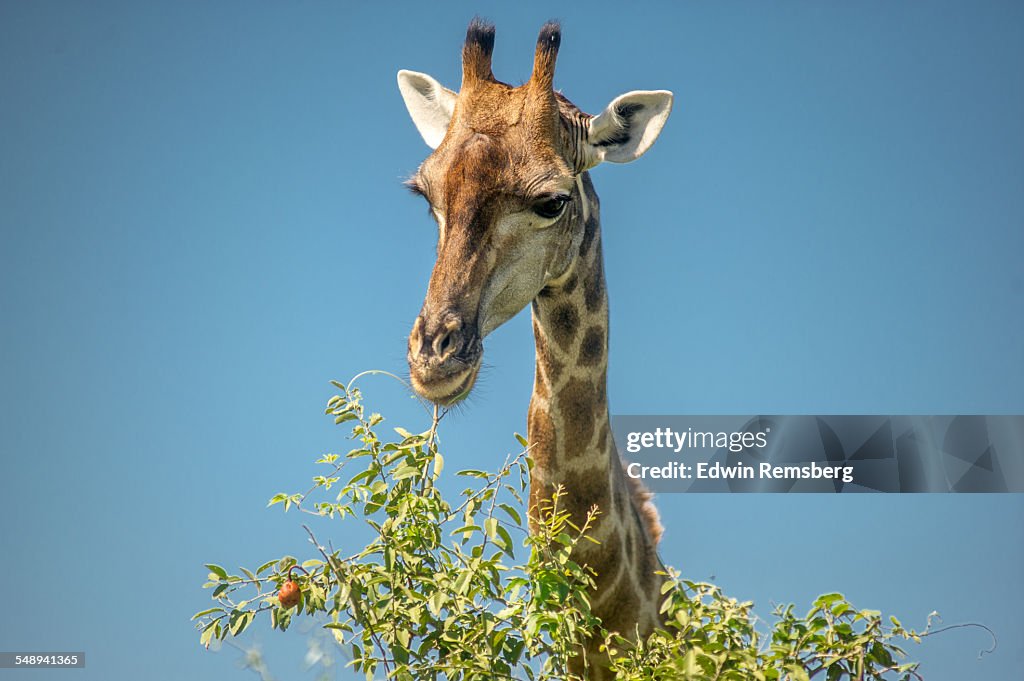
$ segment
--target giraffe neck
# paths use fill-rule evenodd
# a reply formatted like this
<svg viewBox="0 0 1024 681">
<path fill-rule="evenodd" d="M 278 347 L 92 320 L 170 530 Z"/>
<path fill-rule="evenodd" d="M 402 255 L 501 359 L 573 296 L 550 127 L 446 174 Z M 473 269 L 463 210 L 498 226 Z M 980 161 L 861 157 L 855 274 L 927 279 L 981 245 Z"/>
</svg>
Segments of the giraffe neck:
<svg viewBox="0 0 1024 681">
<path fill-rule="evenodd" d="M 595 205 L 586 206 L 586 182 L 580 181 L 582 200 L 577 207 L 577 220 L 587 220 L 573 262 L 558 282 L 545 288 L 533 302 L 532 308 L 536 353 L 535 385 L 529 412 L 529 432 L 535 471 L 531 483 L 531 507 L 548 500 L 559 483 L 566 486 L 569 493 L 559 504 L 572 512 L 574 522 L 582 522 L 591 506 L 597 505 L 603 514 L 598 527 L 602 534 L 613 530 L 618 521 L 610 515 L 614 486 L 613 465 L 617 459 L 611 436 L 606 396 L 608 332 L 608 310 L 601 251 L 599 219 Z"/>
<path fill-rule="evenodd" d="M 575 548 L 574 559 L 597 572 L 591 607 L 608 628 L 629 636 L 638 624 L 642 634 L 656 626 L 661 580 L 653 574 L 660 569 L 655 547 L 660 526 L 644 490 L 632 486 L 625 475 L 611 433 L 607 401 L 608 303 L 606 294 L 597 196 L 586 172 L 578 182 L 582 201 L 576 205 L 577 219 L 585 221 L 576 257 L 566 273 L 534 299 L 532 307 L 536 354 L 535 384 L 529 412 L 528 431 L 534 465 L 531 475 L 530 509 L 542 509 L 560 484 L 565 490 L 558 507 L 571 513 L 573 522 L 581 527 L 591 507 L 597 506 L 600 513 L 589 534 L 601 543 L 582 542 Z"/>
</svg>

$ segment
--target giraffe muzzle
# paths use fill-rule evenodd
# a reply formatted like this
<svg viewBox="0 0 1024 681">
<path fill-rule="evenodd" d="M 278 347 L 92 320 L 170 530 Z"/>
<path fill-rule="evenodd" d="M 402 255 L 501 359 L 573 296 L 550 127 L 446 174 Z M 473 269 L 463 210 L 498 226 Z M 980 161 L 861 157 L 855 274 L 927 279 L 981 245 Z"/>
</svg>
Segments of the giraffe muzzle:
<svg viewBox="0 0 1024 681">
<path fill-rule="evenodd" d="M 482 343 L 474 325 L 466 324 L 458 314 L 448 313 L 434 316 L 421 315 L 417 317 L 409 337 L 407 356 L 412 386 L 420 396 L 442 406 L 449 406 L 465 398 L 473 387 L 479 370 L 482 354 Z"/>
</svg>

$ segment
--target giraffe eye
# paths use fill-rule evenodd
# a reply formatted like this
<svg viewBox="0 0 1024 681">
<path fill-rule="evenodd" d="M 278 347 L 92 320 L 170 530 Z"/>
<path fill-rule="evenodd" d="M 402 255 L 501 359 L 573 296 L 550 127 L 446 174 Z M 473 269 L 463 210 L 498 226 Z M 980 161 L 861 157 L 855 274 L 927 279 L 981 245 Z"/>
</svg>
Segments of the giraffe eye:
<svg viewBox="0 0 1024 681">
<path fill-rule="evenodd" d="M 554 219 L 561 215 L 569 201 L 569 197 L 564 195 L 557 195 L 548 197 L 533 205 L 532 209 L 538 216 L 548 219 Z"/>
</svg>

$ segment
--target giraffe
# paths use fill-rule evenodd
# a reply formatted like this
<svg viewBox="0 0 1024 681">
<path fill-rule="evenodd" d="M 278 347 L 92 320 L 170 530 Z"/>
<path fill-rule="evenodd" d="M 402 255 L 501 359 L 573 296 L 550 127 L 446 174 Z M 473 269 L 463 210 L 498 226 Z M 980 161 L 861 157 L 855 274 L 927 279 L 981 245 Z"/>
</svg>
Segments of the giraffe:
<svg viewBox="0 0 1024 681">
<path fill-rule="evenodd" d="M 606 628 L 628 637 L 643 636 L 660 625 L 661 564 L 655 550 L 663 529 L 648 492 L 625 474 L 611 434 L 607 397 L 608 309 L 601 243 L 599 201 L 587 171 L 603 161 L 626 163 L 639 157 L 654 143 L 672 108 L 670 91 L 635 91 L 616 97 L 597 117 L 585 114 L 552 87 L 561 34 L 560 25 L 551 21 L 540 30 L 530 81 L 517 88 L 495 80 L 491 68 L 495 29 L 476 18 L 469 26 L 462 52 L 462 84 L 457 94 L 424 73 L 399 71 L 398 86 L 412 120 L 432 152 L 406 184 L 427 200 L 439 229 L 436 259 L 422 308 L 409 334 L 407 355 L 412 386 L 422 396 L 440 405 L 449 406 L 469 395 L 480 369 L 485 336 L 530 304 L 536 350 L 534 389 L 528 409 L 528 437 L 534 462 L 529 492 L 531 520 L 560 484 L 567 492 L 561 503 L 579 525 L 595 504 L 600 512 L 591 534 L 599 543 L 581 542 L 572 557 L 597 573 L 590 606 Z M 592 641 L 573 669 L 597 680 L 607 674 L 597 643 Z"/>
</svg>

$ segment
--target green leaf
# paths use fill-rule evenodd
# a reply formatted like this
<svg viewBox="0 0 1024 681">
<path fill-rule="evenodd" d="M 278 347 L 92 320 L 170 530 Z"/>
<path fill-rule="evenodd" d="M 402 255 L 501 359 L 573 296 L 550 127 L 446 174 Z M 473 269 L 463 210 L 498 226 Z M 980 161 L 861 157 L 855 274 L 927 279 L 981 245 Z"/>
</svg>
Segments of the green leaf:
<svg viewBox="0 0 1024 681">
<path fill-rule="evenodd" d="M 245 574 L 248 579 L 258 585 L 259 583 L 255 575 L 250 571 L 244 567 L 240 566 L 240 570 Z"/>
<path fill-rule="evenodd" d="M 869 658 L 882 665 L 889 667 L 894 666 L 894 661 L 889 651 L 880 642 L 875 642 L 872 646 Z"/>
<path fill-rule="evenodd" d="M 215 629 L 212 623 L 202 633 L 200 639 L 200 644 L 207 648 L 209 648 L 212 638 L 215 632 Z"/>
<path fill-rule="evenodd" d="M 481 531 L 482 527 L 475 525 L 466 525 L 450 532 L 450 536 L 454 536 L 460 534 L 466 534 L 471 533 L 477 531 Z"/>
<path fill-rule="evenodd" d="M 404 465 L 397 468 L 391 475 L 392 480 L 397 481 L 412 477 L 418 476 L 420 473 L 419 469 L 413 466 L 408 465 Z M 375 493 L 383 491 L 383 488 Z"/>
<path fill-rule="evenodd" d="M 518 526 L 522 526 L 522 520 L 518 511 L 510 505 L 506 503 L 499 503 L 498 507 L 506 513 L 513 521 Z"/>
<path fill-rule="evenodd" d="M 514 548 L 512 539 L 505 527 L 498 525 L 496 531 L 503 545 L 503 549 L 508 556 L 513 559 L 515 558 L 514 553 Z"/>
<path fill-rule="evenodd" d="M 191 621 L 193 621 L 203 616 L 211 614 L 215 612 L 222 612 L 225 610 L 220 607 L 214 607 L 198 612 L 192 616 Z"/>
<path fill-rule="evenodd" d="M 528 440 L 518 433 L 514 433 L 514 436 L 519 443 L 524 447 L 529 447 Z"/>
<path fill-rule="evenodd" d="M 433 593 L 428 600 L 428 607 L 433 615 L 436 617 L 440 616 L 442 607 L 445 600 L 445 593 L 439 590 Z"/>
<path fill-rule="evenodd" d="M 790 678 L 794 681 L 809 681 L 809 676 L 804 668 L 794 665 L 789 665 L 785 668 L 790 672 Z"/>
<path fill-rule="evenodd" d="M 819 596 L 814 602 L 814 607 L 825 607 L 834 602 L 843 600 L 844 596 L 839 593 L 830 593 Z"/>
<path fill-rule="evenodd" d="M 469 570 L 463 570 L 457 579 L 454 585 L 454 591 L 459 595 L 464 595 L 468 588 L 473 573 Z"/>
<path fill-rule="evenodd" d="M 255 613 L 250 611 L 234 610 L 229 619 L 229 629 L 232 635 L 237 637 L 246 629 L 253 620 Z"/>
<path fill-rule="evenodd" d="M 205 566 L 211 573 L 215 574 L 218 578 L 222 579 L 226 579 L 228 575 L 225 569 L 218 565 L 214 564 L 205 564 Z"/>
</svg>

